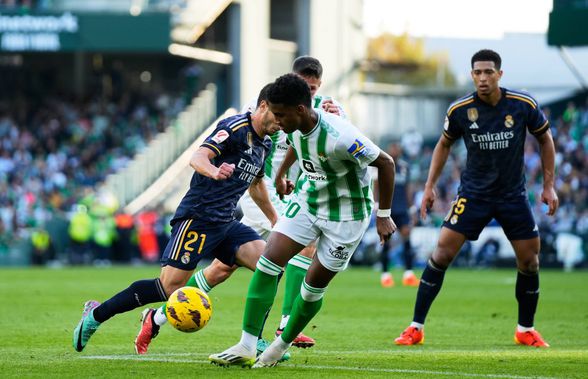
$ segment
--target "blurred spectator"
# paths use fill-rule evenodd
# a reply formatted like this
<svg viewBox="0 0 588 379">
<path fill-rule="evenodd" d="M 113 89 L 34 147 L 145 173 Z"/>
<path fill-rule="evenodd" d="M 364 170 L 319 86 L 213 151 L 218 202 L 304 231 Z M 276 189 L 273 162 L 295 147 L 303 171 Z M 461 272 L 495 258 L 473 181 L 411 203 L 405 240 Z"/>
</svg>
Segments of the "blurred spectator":
<svg viewBox="0 0 588 379">
<path fill-rule="evenodd" d="M 137 227 L 137 234 L 140 253 L 143 260 L 150 262 L 156 262 L 160 257 L 160 251 L 157 237 L 156 226 L 158 219 L 158 214 L 152 210 L 147 210 L 138 214 L 136 223 Z"/>
<path fill-rule="evenodd" d="M 55 250 L 50 236 L 48 232 L 44 229 L 38 228 L 33 231 L 31 235 L 32 254 L 31 259 L 31 265 L 46 265 L 50 261 L 55 260 Z"/>
<path fill-rule="evenodd" d="M 71 264 L 85 264 L 89 263 L 91 259 L 90 240 L 92 236 L 92 220 L 87 210 L 87 207 L 83 205 L 77 205 L 71 218 L 69 227 L 70 245 L 70 255 L 69 260 Z"/>
</svg>

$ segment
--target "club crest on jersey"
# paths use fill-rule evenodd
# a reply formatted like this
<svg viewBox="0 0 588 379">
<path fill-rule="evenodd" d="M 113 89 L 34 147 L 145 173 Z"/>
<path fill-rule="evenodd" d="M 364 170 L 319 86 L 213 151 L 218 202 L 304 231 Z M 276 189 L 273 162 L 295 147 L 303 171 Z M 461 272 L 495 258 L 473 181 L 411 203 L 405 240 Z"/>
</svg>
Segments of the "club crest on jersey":
<svg viewBox="0 0 588 379">
<path fill-rule="evenodd" d="M 358 158 L 365 155 L 366 151 L 365 145 L 360 141 L 357 138 L 354 143 L 349 147 L 347 151 L 355 158 Z"/>
<path fill-rule="evenodd" d="M 190 255 L 189 253 L 185 253 L 181 258 L 181 262 L 184 264 L 188 264 L 190 261 Z"/>
<path fill-rule="evenodd" d="M 477 108 L 468 108 L 467 113 L 468 119 L 472 122 L 474 123 L 478 118 L 478 112 Z"/>
<path fill-rule="evenodd" d="M 229 137 L 229 133 L 225 130 L 219 130 L 211 139 L 218 144 L 222 143 L 224 141 Z"/>
<path fill-rule="evenodd" d="M 512 115 L 506 115 L 504 125 L 506 126 L 504 127 L 510 128 L 514 126 L 514 121 Z"/>
<path fill-rule="evenodd" d="M 322 153 L 319 153 L 318 155 L 318 159 L 322 162 L 326 162 L 328 160 L 327 156 Z"/>
</svg>

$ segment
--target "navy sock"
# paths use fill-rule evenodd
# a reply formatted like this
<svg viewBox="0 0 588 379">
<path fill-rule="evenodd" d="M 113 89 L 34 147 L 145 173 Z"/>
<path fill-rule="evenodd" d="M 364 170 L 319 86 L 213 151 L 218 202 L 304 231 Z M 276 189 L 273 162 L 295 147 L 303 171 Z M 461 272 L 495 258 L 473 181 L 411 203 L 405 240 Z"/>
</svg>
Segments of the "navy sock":
<svg viewBox="0 0 588 379">
<path fill-rule="evenodd" d="M 441 288 L 445 274 L 446 268 L 442 268 L 437 265 L 430 259 L 421 277 L 420 285 L 419 286 L 415 305 L 413 321 L 424 325 L 430 307 L 435 299 Z"/>
<path fill-rule="evenodd" d="M 412 270 L 413 266 L 413 262 L 414 256 L 411 246 L 409 237 L 404 241 L 403 248 L 403 256 L 406 270 Z"/>
<path fill-rule="evenodd" d="M 532 327 L 534 324 L 534 317 L 537 307 L 539 295 L 539 277 L 538 273 L 522 273 L 518 271 L 515 290 L 516 298 L 518 302 L 518 324 L 524 327 Z"/>
<path fill-rule="evenodd" d="M 159 279 L 152 279 L 150 280 L 142 280 L 134 282 L 126 289 L 118 293 L 93 310 L 93 315 L 95 320 L 101 323 L 106 321 L 117 314 L 126 312 L 145 305 L 156 302 L 166 301 L 167 297 Z"/>
</svg>

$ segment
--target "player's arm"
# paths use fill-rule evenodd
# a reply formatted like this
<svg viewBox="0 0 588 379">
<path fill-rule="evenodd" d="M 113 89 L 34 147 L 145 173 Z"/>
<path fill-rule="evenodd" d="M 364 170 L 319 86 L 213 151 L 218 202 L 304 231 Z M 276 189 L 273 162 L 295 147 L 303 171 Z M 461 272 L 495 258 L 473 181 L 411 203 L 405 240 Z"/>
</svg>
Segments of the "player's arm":
<svg viewBox="0 0 588 379">
<path fill-rule="evenodd" d="M 380 151 L 378 157 L 368 165 L 378 168 L 378 180 L 379 210 L 377 211 L 376 226 L 378 234 L 380 237 L 380 243 L 383 245 L 385 241 L 387 241 L 396 230 L 396 226 L 390 216 L 392 199 L 393 198 L 395 175 L 395 164 L 393 159 L 387 153 Z"/>
<path fill-rule="evenodd" d="M 218 167 L 212 164 L 211 160 L 218 156 L 216 152 L 207 147 L 201 146 L 195 151 L 190 160 L 190 166 L 201 175 L 209 177 L 215 180 L 224 180 L 228 178 L 232 175 L 235 168 L 234 164 L 228 164 L 224 162 Z"/>
<path fill-rule="evenodd" d="M 430 209 L 433 205 L 436 195 L 434 188 L 439 178 L 448 158 L 452 145 L 454 141 L 443 134 L 440 138 L 434 149 L 431 163 L 428 175 L 427 182 L 426 180 L 421 206 L 420 213 L 422 220 L 426 219 L 427 209 Z"/>
<path fill-rule="evenodd" d="M 555 167 L 555 148 L 553 139 L 550 130 L 547 131 L 537 136 L 536 136 L 540 149 L 540 155 L 542 164 L 543 180 L 543 190 L 541 196 L 542 202 L 548 205 L 548 210 L 547 215 L 554 215 L 559 205 L 558 197 L 554 189 Z"/>
<path fill-rule="evenodd" d="M 276 223 L 278 219 L 278 215 L 273 205 L 270 200 L 269 194 L 266 186 L 264 182 L 263 177 L 256 177 L 251 184 L 249 188 L 249 192 L 252 198 L 256 204 L 261 210 L 268 219 L 272 226 Z"/>
<path fill-rule="evenodd" d="M 286 174 L 292 165 L 296 160 L 296 155 L 293 147 L 289 146 L 283 161 L 278 170 L 276 175 L 275 182 L 276 190 L 280 198 L 291 193 L 294 188 L 294 183 L 286 178 Z"/>
</svg>

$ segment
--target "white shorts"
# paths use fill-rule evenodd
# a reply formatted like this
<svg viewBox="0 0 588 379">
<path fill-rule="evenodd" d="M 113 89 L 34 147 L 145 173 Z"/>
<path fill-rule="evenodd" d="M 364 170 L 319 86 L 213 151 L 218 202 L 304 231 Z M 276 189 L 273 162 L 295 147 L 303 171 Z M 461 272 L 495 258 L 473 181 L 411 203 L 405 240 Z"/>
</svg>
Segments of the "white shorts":
<svg viewBox="0 0 588 379">
<path fill-rule="evenodd" d="M 280 232 L 300 244 L 306 246 L 317 239 L 317 256 L 321 264 L 330 271 L 337 272 L 345 270 L 353 254 L 360 242 L 369 225 L 369 218 L 355 221 L 330 221 L 318 218 L 309 213 L 305 205 L 292 201 L 275 226 L 273 231 Z"/>
<path fill-rule="evenodd" d="M 246 191 L 239 201 L 239 203 L 244 214 L 241 223 L 250 227 L 256 231 L 264 240 L 267 240 L 272 229 L 271 224 L 269 220 L 257 205 L 251 197 L 248 191 Z M 284 211 L 289 202 L 289 197 L 285 195 L 284 200 L 280 200 L 279 196 L 276 193 L 275 188 L 267 186 L 267 182 L 266 184 L 271 201 L 279 216 Z"/>
</svg>

